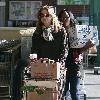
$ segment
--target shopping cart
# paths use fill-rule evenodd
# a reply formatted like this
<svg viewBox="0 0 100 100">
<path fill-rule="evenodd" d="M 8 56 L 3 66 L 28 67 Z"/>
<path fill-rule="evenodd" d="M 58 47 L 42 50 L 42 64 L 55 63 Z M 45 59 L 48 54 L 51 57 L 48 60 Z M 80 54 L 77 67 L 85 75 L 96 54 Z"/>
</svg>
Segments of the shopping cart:
<svg viewBox="0 0 100 100">
<path fill-rule="evenodd" d="M 16 61 L 17 61 L 20 55 L 20 45 L 15 45 L 17 46 L 14 46 L 10 48 L 0 48 L 0 100 L 14 100 L 12 99 L 13 95 L 13 80 L 14 70 L 16 65 Z"/>
<path fill-rule="evenodd" d="M 52 91 L 52 99 L 49 100 L 51 100 L 61 100 L 61 95 L 63 90 L 65 78 L 65 73 L 66 71 L 62 68 L 64 68 L 59 62 L 55 62 L 52 60 L 45 58 L 43 59 L 41 59 L 37 62 L 39 63 L 31 63 L 31 68 L 30 66 L 25 68 L 24 73 L 24 77 L 26 81 L 25 82 L 26 85 L 33 84 L 31 85 L 43 86 L 47 86 L 45 87 L 53 89 Z M 34 97 L 31 96 L 33 95 L 29 94 L 29 92 L 25 92 L 27 93 L 23 96 L 23 100 L 32 100 L 32 99 L 28 97 L 37 98 L 39 98 L 39 99 L 40 100 L 40 98 L 41 97 L 41 99 L 42 100 L 44 100 L 43 98 L 44 96 L 42 97 L 41 95 L 40 97 L 39 97 L 35 95 Z M 49 98 L 51 94 L 50 94 L 48 98 L 49 99 Z M 47 100 L 46 98 L 44 99 Z"/>
</svg>

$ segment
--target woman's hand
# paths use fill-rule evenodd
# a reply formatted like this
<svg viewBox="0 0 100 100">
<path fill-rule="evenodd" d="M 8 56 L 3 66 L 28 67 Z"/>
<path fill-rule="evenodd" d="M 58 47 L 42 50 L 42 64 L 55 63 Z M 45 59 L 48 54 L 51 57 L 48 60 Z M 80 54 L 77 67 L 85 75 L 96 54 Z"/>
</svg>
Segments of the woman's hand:
<svg viewBox="0 0 100 100">
<path fill-rule="evenodd" d="M 81 52 L 83 52 L 94 46 L 94 45 L 90 39 L 82 49 L 81 47 Z"/>
<path fill-rule="evenodd" d="M 90 48 L 94 46 L 94 45 L 90 39 L 86 44 L 85 46 L 89 49 Z"/>
</svg>

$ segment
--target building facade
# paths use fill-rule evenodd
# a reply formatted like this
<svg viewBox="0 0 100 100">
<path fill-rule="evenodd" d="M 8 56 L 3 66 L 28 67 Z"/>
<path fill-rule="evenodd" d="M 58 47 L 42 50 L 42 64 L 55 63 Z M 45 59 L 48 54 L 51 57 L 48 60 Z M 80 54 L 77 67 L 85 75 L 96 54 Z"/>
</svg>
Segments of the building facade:
<svg viewBox="0 0 100 100">
<path fill-rule="evenodd" d="M 4 0 L 3 0 L 1 1 L 0 2 L 0 27 L 5 26 L 5 8 L 6 4 Z"/>
<path fill-rule="evenodd" d="M 50 6 L 53 6 L 55 10 L 57 15 L 58 15 L 59 11 L 64 8 L 70 11 L 74 14 L 77 19 L 78 20 L 83 22 L 81 23 L 89 24 L 85 22 L 88 22 L 89 18 L 89 2 L 86 2 L 89 0 L 3 0 L 1 1 L 0 2 L 2 2 L 6 2 L 5 3 L 4 7 L 1 8 L 1 5 L 0 7 L 0 9 L 2 9 L 4 10 L 0 10 L 0 15 L 3 15 L 3 17 L 0 17 L 3 22 L 1 23 L 4 23 L 0 25 L 1 26 L 18 27 L 23 27 L 21 26 L 26 27 L 34 26 L 36 25 L 37 17 L 36 15 L 38 10 L 41 5 L 46 5 L 46 4 Z M 0 5 L 2 4 L 0 3 Z M 4 12 L 1 12 L 2 11 Z"/>
</svg>

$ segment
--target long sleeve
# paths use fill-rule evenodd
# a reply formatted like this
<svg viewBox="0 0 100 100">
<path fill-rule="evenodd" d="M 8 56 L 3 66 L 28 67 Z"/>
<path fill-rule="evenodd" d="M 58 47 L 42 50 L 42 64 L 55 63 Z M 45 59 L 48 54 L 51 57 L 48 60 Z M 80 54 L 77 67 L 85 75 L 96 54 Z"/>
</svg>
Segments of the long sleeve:
<svg viewBox="0 0 100 100">
<path fill-rule="evenodd" d="M 68 50 L 67 46 L 68 46 L 67 36 L 64 32 L 63 30 L 62 33 L 63 34 L 61 38 L 62 38 L 61 45 L 61 46 L 60 50 L 61 48 L 60 52 L 61 56 L 60 54 L 60 59 L 65 59 L 66 58 L 68 54 Z"/>
<path fill-rule="evenodd" d="M 38 43 L 39 39 L 38 35 L 34 33 L 34 35 L 32 37 L 32 46 L 31 53 L 35 53 L 38 54 L 39 50 L 39 41 Z"/>
</svg>

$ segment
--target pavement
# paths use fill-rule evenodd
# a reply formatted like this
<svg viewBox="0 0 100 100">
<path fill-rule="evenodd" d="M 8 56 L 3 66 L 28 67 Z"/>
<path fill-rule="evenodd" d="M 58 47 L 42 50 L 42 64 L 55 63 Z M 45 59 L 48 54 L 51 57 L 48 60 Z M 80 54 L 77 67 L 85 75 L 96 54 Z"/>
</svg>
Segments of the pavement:
<svg viewBox="0 0 100 100">
<path fill-rule="evenodd" d="M 100 72 L 99 70 L 98 75 L 94 75 L 94 69 L 92 68 L 87 68 L 83 71 L 85 72 L 85 76 L 84 81 L 86 93 L 86 100 L 100 100 Z"/>
</svg>

